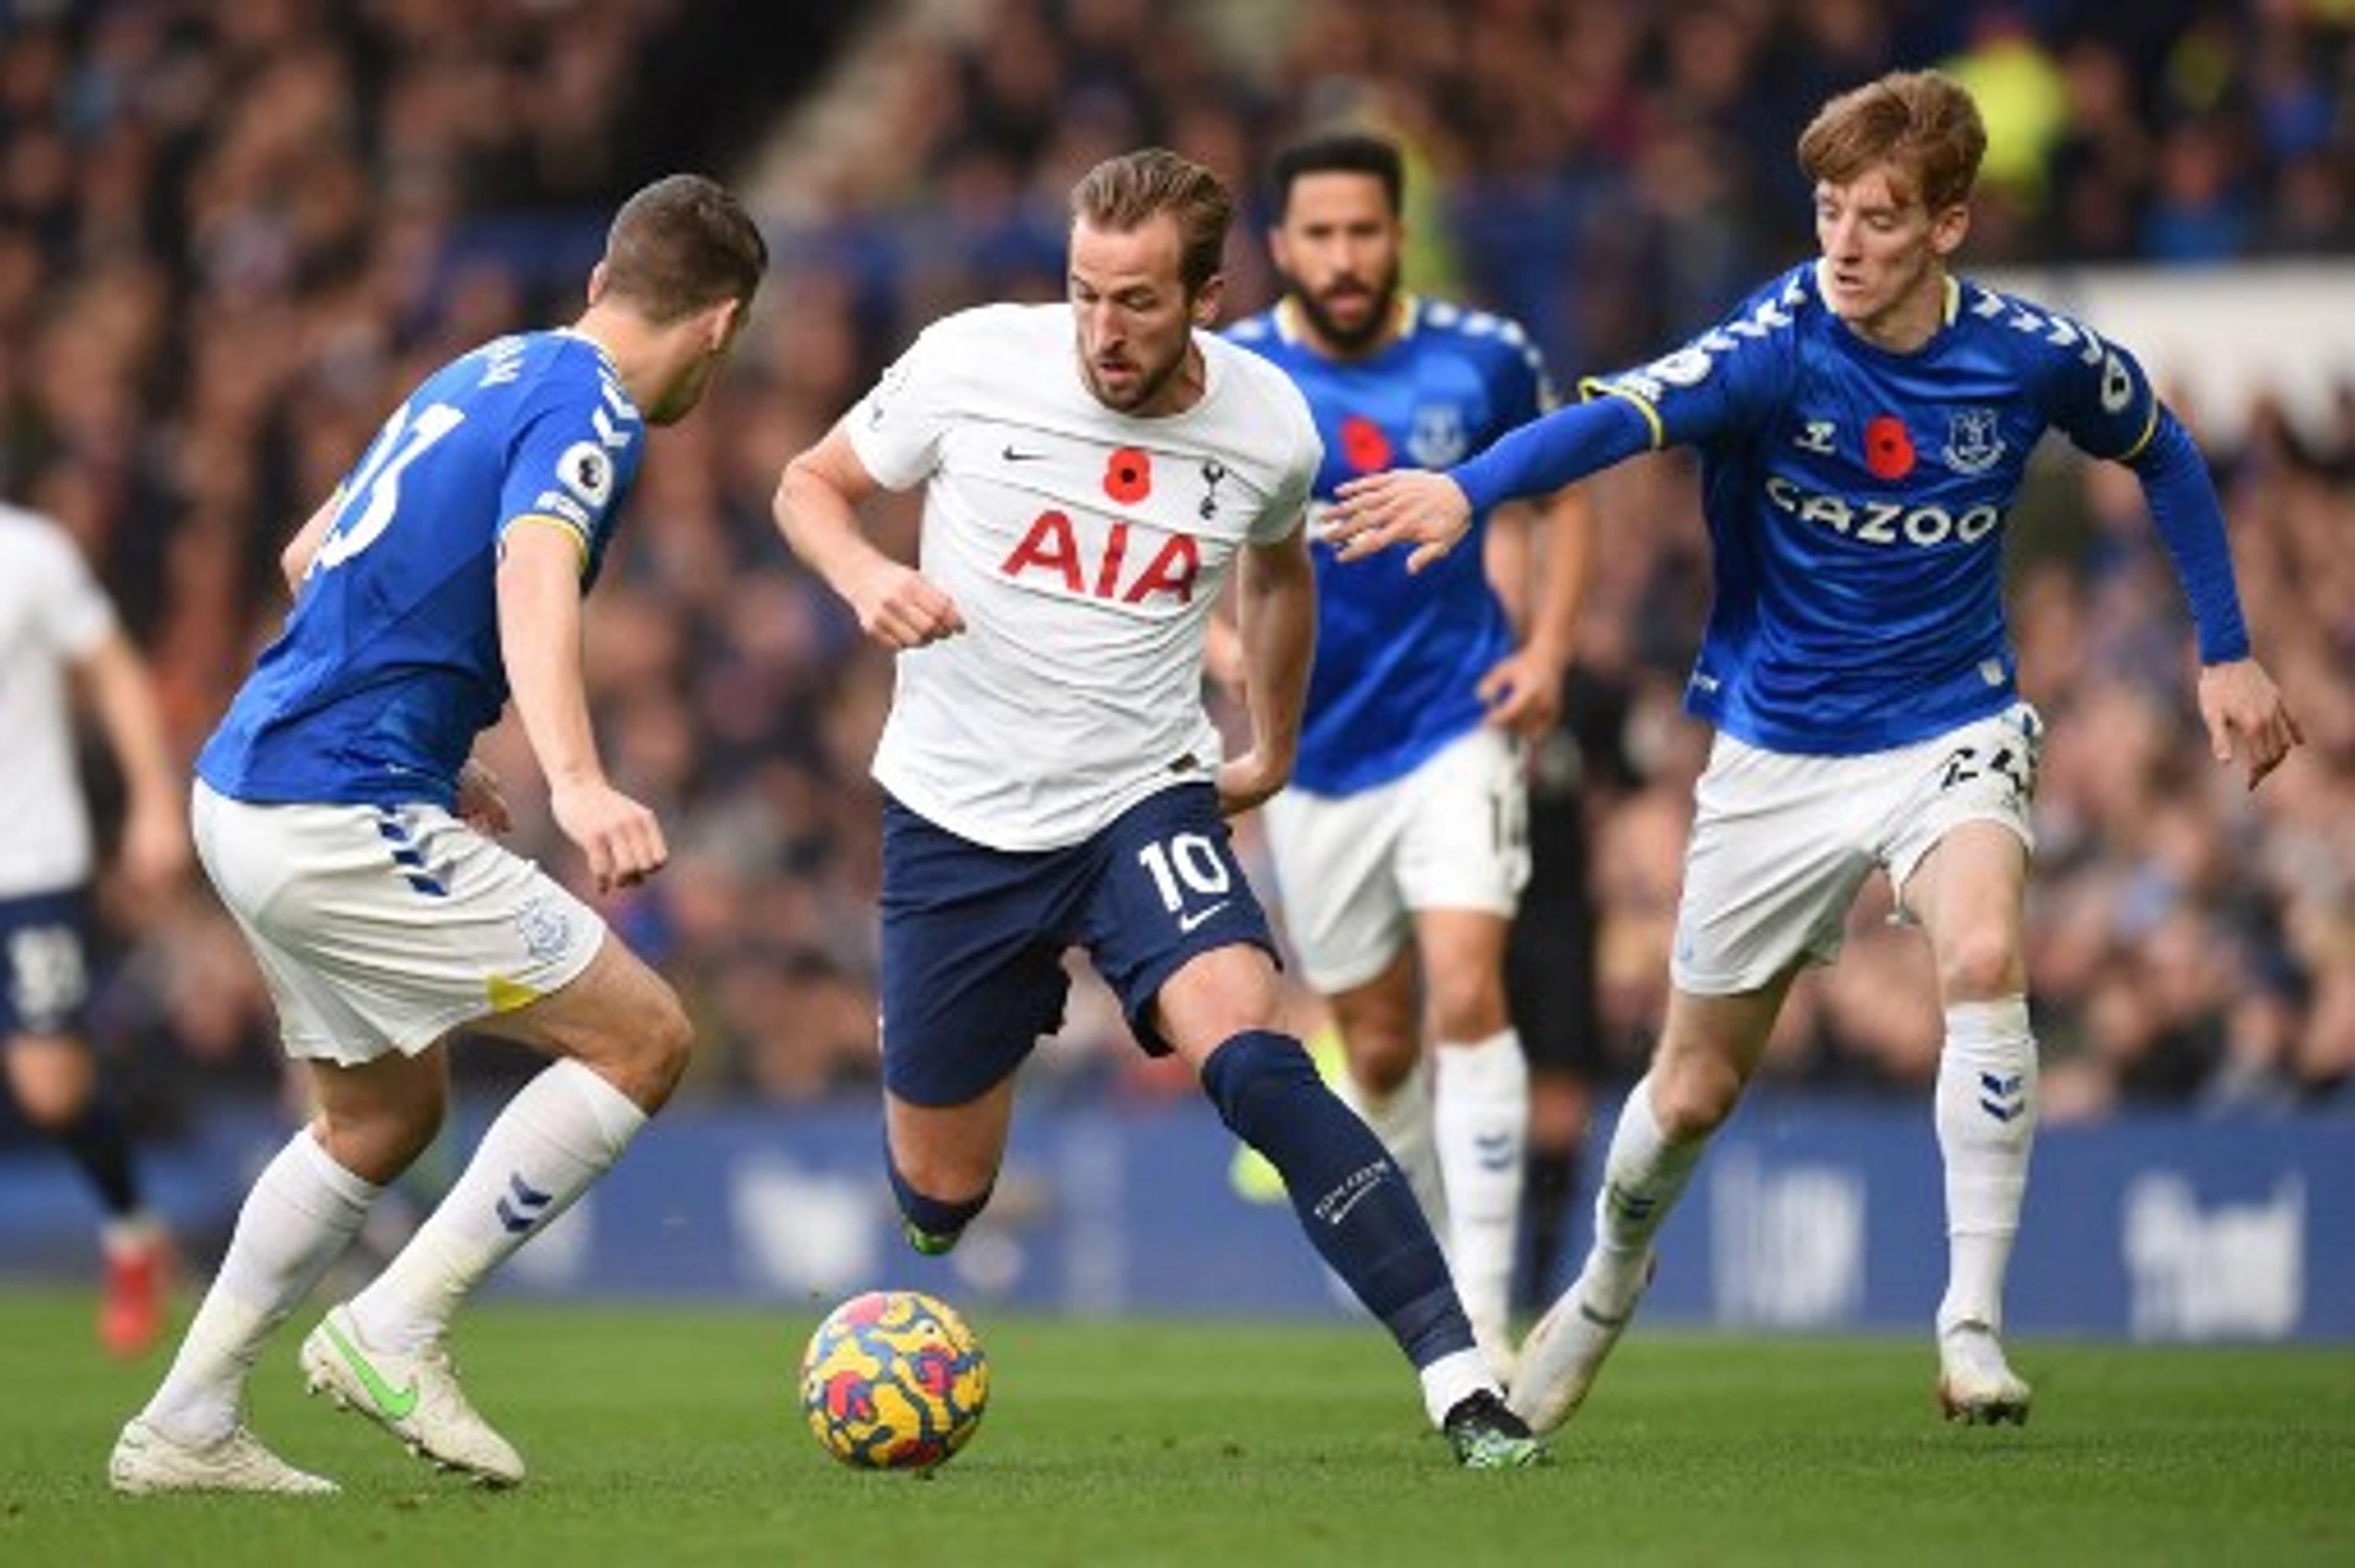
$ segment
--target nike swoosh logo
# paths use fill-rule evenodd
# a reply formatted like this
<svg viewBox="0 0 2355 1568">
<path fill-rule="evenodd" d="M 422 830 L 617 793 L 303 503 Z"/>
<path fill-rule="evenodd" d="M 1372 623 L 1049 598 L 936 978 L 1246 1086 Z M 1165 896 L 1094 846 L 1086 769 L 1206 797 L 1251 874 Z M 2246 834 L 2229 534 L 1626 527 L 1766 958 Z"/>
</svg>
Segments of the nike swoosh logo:
<svg viewBox="0 0 2355 1568">
<path fill-rule="evenodd" d="M 1002 452 L 1002 459 L 1009 464 L 1042 460 L 1049 454 L 1042 452 L 1022 451 L 1010 444 L 1005 447 Z"/>
<path fill-rule="evenodd" d="M 419 1387 L 413 1380 L 404 1388 L 397 1389 L 377 1371 L 363 1352 L 337 1330 L 331 1320 L 324 1323 L 326 1334 L 382 1413 L 390 1420 L 403 1420 L 414 1412 L 419 1401 Z"/>
<path fill-rule="evenodd" d="M 1180 933 L 1189 933 L 1227 907 L 1231 901 L 1222 900 L 1199 911 L 1179 916 L 1178 923 Z"/>
</svg>

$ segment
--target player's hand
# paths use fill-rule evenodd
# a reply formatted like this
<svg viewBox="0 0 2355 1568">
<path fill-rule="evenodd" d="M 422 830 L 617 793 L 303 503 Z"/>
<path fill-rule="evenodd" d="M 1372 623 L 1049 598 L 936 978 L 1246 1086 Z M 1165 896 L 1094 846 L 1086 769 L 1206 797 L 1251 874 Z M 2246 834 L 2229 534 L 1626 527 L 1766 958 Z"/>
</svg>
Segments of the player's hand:
<svg viewBox="0 0 2355 1568">
<path fill-rule="evenodd" d="M 1524 646 L 1493 666 L 1478 682 L 1475 691 L 1486 709 L 1484 724 L 1523 738 L 1534 738 L 1550 729 L 1561 715 L 1562 672 L 1558 662 Z"/>
<path fill-rule="evenodd" d="M 601 894 L 638 884 L 662 869 L 667 859 L 666 842 L 654 812 L 602 780 L 557 784 L 551 787 L 551 811 L 559 828 L 586 855 L 597 891 Z"/>
<path fill-rule="evenodd" d="M 457 816 L 472 828 L 487 836 L 502 836 L 513 828 L 513 817 L 496 772 L 479 761 L 471 758 L 463 764 L 456 780 Z"/>
<path fill-rule="evenodd" d="M 1275 763 L 1255 749 L 1229 759 L 1221 764 L 1216 783 L 1220 814 L 1231 817 L 1253 809 L 1281 791 L 1289 779 L 1290 765 Z"/>
<path fill-rule="evenodd" d="M 1340 560 L 1354 560 L 1397 544 L 1415 545 L 1406 562 L 1408 572 L 1416 574 L 1446 555 L 1470 527 L 1470 505 L 1462 489 L 1446 475 L 1422 470 L 1400 469 L 1353 478 L 1338 485 L 1336 502 L 1323 513 L 1323 537 L 1337 546 Z"/>
<path fill-rule="evenodd" d="M 2198 685 L 2199 706 L 2217 762 L 2228 764 L 2235 759 L 2235 736 L 2245 742 L 2241 755 L 2246 771 L 2247 785 L 2252 790 L 2286 758 L 2291 749 L 2304 741 L 2302 731 L 2266 670 L 2253 657 L 2202 667 Z"/>
<path fill-rule="evenodd" d="M 921 647 L 964 631 L 966 626 L 954 600 L 918 572 L 903 563 L 878 555 L 857 580 L 846 585 L 846 596 L 857 614 L 863 634 L 883 645 L 900 651 Z"/>
<path fill-rule="evenodd" d="M 117 872 L 128 892 L 143 902 L 161 898 L 178 883 L 187 870 L 191 853 L 183 805 L 176 799 L 162 797 L 134 805 L 125 816 L 117 859 Z"/>
</svg>

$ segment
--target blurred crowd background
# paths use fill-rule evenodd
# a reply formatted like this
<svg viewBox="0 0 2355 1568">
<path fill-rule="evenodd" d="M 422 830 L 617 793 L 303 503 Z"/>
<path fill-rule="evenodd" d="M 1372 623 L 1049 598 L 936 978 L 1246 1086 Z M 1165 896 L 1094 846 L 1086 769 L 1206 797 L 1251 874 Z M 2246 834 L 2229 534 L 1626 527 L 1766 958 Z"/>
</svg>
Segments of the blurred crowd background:
<svg viewBox="0 0 2355 1568">
<path fill-rule="evenodd" d="M 707 416 L 659 435 L 590 620 L 594 691 L 612 772 L 664 815 L 677 858 L 615 920 L 678 983 L 704 1026 L 694 1093 L 784 1103 L 872 1085 L 878 801 L 864 770 L 889 696 L 890 667 L 776 539 L 768 508 L 777 475 L 934 315 L 983 297 L 1060 298 L 1067 188 L 1099 156 L 1160 141 L 1219 168 L 1250 201 L 1229 260 L 1231 313 L 1258 309 L 1274 292 L 1259 240 L 1266 155 L 1286 136 L 1344 120 L 1389 127 L 1412 149 L 1411 285 L 1497 308 L 1527 324 L 1561 380 L 1653 357 L 1813 245 L 1791 143 L 1822 98 L 1896 64 L 1945 63 L 1979 91 L 1995 140 L 1965 269 L 2061 261 L 2190 269 L 2291 255 L 2355 261 L 2355 5 L 2345 0 L 1942 5 L 1913 0 L 915 0 L 840 8 L 674 0 L 0 1 L 0 495 L 60 517 L 86 548 L 155 665 L 177 746 L 191 756 L 286 605 L 275 554 L 410 385 L 432 365 L 503 330 L 570 320 L 613 202 L 647 176 L 695 165 L 745 191 L 778 255 L 758 316 Z M 2013 606 L 2026 688 L 2051 722 L 2038 816 L 2032 987 L 2054 1120 L 2141 1102 L 2275 1109 L 2355 1100 L 2355 427 L 2354 386 L 2318 434 L 2262 403 L 2210 449 L 2259 647 L 2302 717 L 2310 746 L 2254 795 L 2211 759 L 2196 720 L 2188 619 L 2130 475 L 2051 452 L 2012 523 Z M 1593 921 L 1547 936 L 1593 946 L 1595 1031 L 1608 1079 L 1632 1081 L 1659 1015 L 1690 792 L 1707 739 L 1677 708 L 1709 581 L 1691 469 L 1668 455 L 1610 475 L 1563 732 L 1537 753 L 1540 793 L 1589 824 Z M 234 932 L 198 884 L 166 908 L 107 907 L 118 950 L 95 1031 L 155 1115 L 277 1080 L 269 1005 Z M 1930 1082 L 1939 1034 L 1921 945 L 1877 892 L 1859 908 L 1846 958 L 1800 986 L 1769 1072 L 1808 1084 L 1910 1091 Z M 1172 1087 L 1129 1050 L 1110 1003 L 1087 989 L 1040 1075 L 1148 1095 Z M 576 879 L 521 742 L 504 730 L 485 745 L 520 811 L 519 846 Z M 900 506 L 876 527 L 906 547 L 915 518 Z M 463 1073 L 520 1070 L 495 1051 L 466 1057 Z"/>
</svg>

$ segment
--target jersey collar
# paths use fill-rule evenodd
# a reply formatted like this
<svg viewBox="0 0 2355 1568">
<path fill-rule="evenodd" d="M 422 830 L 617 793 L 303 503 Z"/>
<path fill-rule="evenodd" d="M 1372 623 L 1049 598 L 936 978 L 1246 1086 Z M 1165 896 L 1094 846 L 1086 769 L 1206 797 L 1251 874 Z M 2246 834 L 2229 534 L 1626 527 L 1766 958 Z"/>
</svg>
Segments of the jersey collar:
<svg viewBox="0 0 2355 1568">
<path fill-rule="evenodd" d="M 1273 327 L 1279 338 L 1289 346 L 1319 353 L 1307 340 L 1296 300 L 1288 293 L 1278 301 L 1272 314 Z M 1420 295 L 1401 289 L 1393 299 L 1394 333 L 1392 337 L 1379 353 L 1412 338 L 1418 331 L 1423 307 Z"/>
</svg>

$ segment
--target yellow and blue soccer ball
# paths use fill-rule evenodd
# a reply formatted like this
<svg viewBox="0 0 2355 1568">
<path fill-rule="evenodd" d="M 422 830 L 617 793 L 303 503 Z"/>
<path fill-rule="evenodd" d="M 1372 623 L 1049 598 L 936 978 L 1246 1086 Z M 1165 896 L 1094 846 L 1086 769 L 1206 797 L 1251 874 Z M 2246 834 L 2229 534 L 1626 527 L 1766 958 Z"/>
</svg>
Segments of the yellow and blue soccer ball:
<svg viewBox="0 0 2355 1568">
<path fill-rule="evenodd" d="M 986 1357 L 969 1328 L 954 1309 L 932 1296 L 910 1289 L 864 1293 L 842 1303 L 818 1326 L 805 1352 L 801 1371 L 801 1400 L 810 1429 L 829 1454 L 854 1468 L 924 1471 L 945 1462 L 969 1441 L 979 1425 L 988 1396 L 989 1372 Z"/>
</svg>

